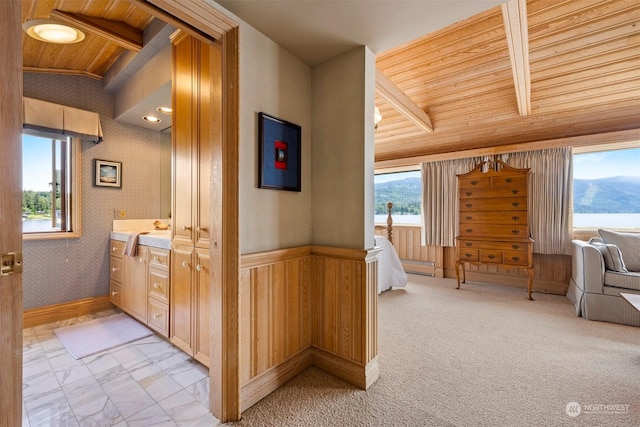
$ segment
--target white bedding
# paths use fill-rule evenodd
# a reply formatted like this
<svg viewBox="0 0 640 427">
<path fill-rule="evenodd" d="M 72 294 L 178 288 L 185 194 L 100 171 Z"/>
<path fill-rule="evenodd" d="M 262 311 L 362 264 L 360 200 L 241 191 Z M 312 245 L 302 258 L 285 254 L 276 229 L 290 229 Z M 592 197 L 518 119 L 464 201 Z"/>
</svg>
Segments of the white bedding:
<svg viewBox="0 0 640 427">
<path fill-rule="evenodd" d="M 383 236 L 375 235 L 375 246 L 379 246 L 384 249 L 378 254 L 378 294 L 393 287 L 397 288 L 406 286 L 408 278 L 404 270 L 398 255 L 395 249 L 389 240 Z"/>
</svg>

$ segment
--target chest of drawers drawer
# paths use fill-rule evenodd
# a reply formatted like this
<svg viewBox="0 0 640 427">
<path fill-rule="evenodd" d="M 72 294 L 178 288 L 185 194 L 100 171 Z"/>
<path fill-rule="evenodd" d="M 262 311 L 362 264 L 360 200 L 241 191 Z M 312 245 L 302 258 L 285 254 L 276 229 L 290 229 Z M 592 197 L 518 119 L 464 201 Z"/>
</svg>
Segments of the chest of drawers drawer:
<svg viewBox="0 0 640 427">
<path fill-rule="evenodd" d="M 461 224 L 472 224 L 476 223 L 489 224 L 528 224 L 528 219 L 527 215 L 521 212 L 499 211 L 479 211 L 477 212 L 466 212 L 461 214 L 459 219 Z"/>
<path fill-rule="evenodd" d="M 460 212 L 491 211 L 527 211 L 527 197 L 511 197 L 509 198 L 495 198 L 473 199 L 460 199 Z"/>
<path fill-rule="evenodd" d="M 169 270 L 170 260 L 170 250 L 160 248 L 150 247 L 149 252 L 149 267 L 157 269 L 167 271 Z"/>
<path fill-rule="evenodd" d="M 529 246 L 532 243 L 520 241 L 481 241 L 475 240 L 459 239 L 458 241 L 459 246 L 469 249 L 484 249 L 506 251 L 515 251 L 528 252 Z"/>
<path fill-rule="evenodd" d="M 124 263 L 123 259 L 112 256 L 110 260 L 110 279 L 119 282 L 123 282 L 124 272 Z"/>
<path fill-rule="evenodd" d="M 460 199 L 475 198 L 485 198 L 489 197 L 493 198 L 516 197 L 527 197 L 527 192 L 526 188 L 503 187 L 495 188 L 466 189 L 459 189 L 459 195 Z"/>
<path fill-rule="evenodd" d="M 482 224 L 466 224 L 460 223 L 460 236 L 466 237 L 481 236 L 492 236 L 519 237 L 528 237 L 527 234 L 528 229 L 527 225 L 520 225 L 516 224 L 512 225 Z"/>
</svg>

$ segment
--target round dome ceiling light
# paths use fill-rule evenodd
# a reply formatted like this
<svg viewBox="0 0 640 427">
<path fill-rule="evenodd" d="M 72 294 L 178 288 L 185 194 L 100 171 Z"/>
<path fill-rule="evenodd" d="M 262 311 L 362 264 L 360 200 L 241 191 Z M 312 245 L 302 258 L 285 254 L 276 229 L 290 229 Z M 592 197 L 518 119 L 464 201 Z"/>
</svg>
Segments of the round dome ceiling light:
<svg viewBox="0 0 640 427">
<path fill-rule="evenodd" d="M 151 115 L 146 115 L 148 116 L 143 116 L 143 119 L 149 122 L 154 123 L 159 123 L 162 121 L 159 118 Z"/>
<path fill-rule="evenodd" d="M 22 26 L 23 29 L 28 35 L 37 40 L 50 43 L 61 44 L 70 44 L 79 42 L 85 39 L 85 34 L 81 31 L 53 20 L 49 19 L 35 19 L 24 22 Z"/>
</svg>

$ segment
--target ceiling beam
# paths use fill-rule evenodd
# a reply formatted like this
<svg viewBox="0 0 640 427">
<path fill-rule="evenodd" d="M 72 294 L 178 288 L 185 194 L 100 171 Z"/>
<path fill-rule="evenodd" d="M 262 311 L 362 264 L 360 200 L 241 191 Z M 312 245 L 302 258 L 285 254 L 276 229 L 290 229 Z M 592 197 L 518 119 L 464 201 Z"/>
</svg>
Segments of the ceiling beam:
<svg viewBox="0 0 640 427">
<path fill-rule="evenodd" d="M 529 53 L 528 32 L 526 0 L 510 0 L 502 4 L 502 12 L 505 28 L 514 80 L 518 108 L 520 116 L 528 116 L 531 112 L 531 84 L 529 60 Z"/>
<path fill-rule="evenodd" d="M 434 129 L 429 115 L 416 104 L 379 70 L 376 68 L 376 90 L 377 94 L 396 110 L 405 117 L 427 133 L 431 133 Z"/>
<path fill-rule="evenodd" d="M 50 18 L 63 22 L 88 33 L 98 36 L 112 43 L 131 51 L 138 52 L 143 48 L 143 32 L 123 22 L 69 13 L 54 9 L 51 11 Z"/>
</svg>

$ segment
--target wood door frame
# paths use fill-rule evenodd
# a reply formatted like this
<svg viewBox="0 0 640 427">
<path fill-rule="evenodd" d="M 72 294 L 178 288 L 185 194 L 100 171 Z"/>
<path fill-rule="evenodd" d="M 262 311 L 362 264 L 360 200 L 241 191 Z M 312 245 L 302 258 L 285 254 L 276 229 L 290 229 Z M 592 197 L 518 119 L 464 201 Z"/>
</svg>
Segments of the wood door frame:
<svg viewBox="0 0 640 427">
<path fill-rule="evenodd" d="M 22 146 L 21 142 L 22 126 L 22 53 L 21 0 L 0 1 L 0 30 L 3 46 L 0 50 L 0 92 L 3 98 L 0 104 L 0 127 L 3 131 L 2 149 L 4 153 L 0 157 L 0 166 L 4 172 L 0 194 L 0 206 L 2 210 L 0 217 L 0 252 L 22 252 L 22 165 Z M 0 425 L 15 426 L 22 424 L 22 356 L 23 294 L 21 273 L 0 276 Z"/>
<path fill-rule="evenodd" d="M 210 350 L 210 411 L 222 422 L 239 420 L 241 415 L 239 373 L 239 278 L 240 264 L 239 231 L 239 131 L 239 96 L 238 23 L 226 16 L 220 11 L 200 0 L 128 0 L 133 4 L 156 10 L 151 13 L 161 19 L 165 19 L 179 27 L 181 22 L 189 26 L 185 30 L 195 36 L 208 35 L 220 41 L 222 48 L 222 147 L 212 147 L 212 170 L 217 170 L 222 182 L 222 206 L 215 209 L 212 205 L 209 224 L 222 223 L 221 230 L 211 230 L 211 271 L 220 271 L 211 287 Z M 221 149 L 221 156 L 216 156 L 215 150 Z M 217 211 L 222 213 L 221 218 L 215 218 Z M 216 231 L 221 235 L 215 236 Z"/>
<path fill-rule="evenodd" d="M 222 42 L 223 114 L 222 156 L 216 166 L 221 172 L 223 185 L 222 212 L 222 227 L 219 246 L 211 248 L 212 261 L 217 260 L 220 271 L 219 300 L 212 299 L 212 307 L 218 308 L 212 315 L 210 383 L 210 410 L 222 422 L 240 419 L 239 371 L 238 300 L 239 275 L 238 176 L 239 159 L 238 138 L 239 113 L 238 108 L 238 24 L 210 5 L 197 0 L 128 0 L 132 3 L 148 10 L 155 9 L 155 17 L 170 17 L 172 23 L 179 21 Z M 8 167 L 4 169 L 15 173 L 6 175 L 4 181 L 5 191 L 0 192 L 3 212 L 0 222 L 0 251 L 22 251 L 21 214 L 21 166 L 21 145 L 22 119 L 22 55 L 21 0 L 0 1 L 0 21 L 2 25 L 3 47 L 1 54 L 3 65 L 0 69 L 0 85 L 3 101 L 0 111 L 0 123 L 5 131 L 4 154 L 0 162 Z M 2 379 L 0 383 L 0 410 L 7 425 L 20 425 L 22 416 L 22 279 L 20 274 L 0 277 L 0 318 L 2 327 L 0 331 L 0 372 Z"/>
</svg>

